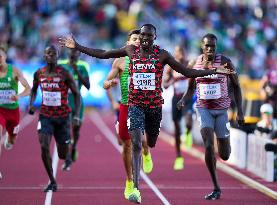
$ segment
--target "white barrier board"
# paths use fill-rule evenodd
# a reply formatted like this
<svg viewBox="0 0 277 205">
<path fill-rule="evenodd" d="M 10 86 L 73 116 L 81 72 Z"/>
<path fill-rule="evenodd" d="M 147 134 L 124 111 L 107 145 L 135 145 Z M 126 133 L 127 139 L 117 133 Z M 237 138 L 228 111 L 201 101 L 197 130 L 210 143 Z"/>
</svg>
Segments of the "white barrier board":
<svg viewBox="0 0 277 205">
<path fill-rule="evenodd" d="M 248 137 L 248 153 L 247 166 L 247 170 L 253 173 L 269 182 L 272 182 L 274 178 L 274 153 L 272 152 L 266 152 L 264 146 L 265 148 L 265 144 L 271 142 L 269 139 L 265 139 L 260 137 L 253 134 L 249 134 Z"/>
<path fill-rule="evenodd" d="M 247 133 L 244 132 L 238 129 L 230 128 L 230 138 L 231 150 L 231 154 L 229 160 L 226 162 L 229 163 L 243 169 L 246 168 L 247 150 Z"/>
</svg>

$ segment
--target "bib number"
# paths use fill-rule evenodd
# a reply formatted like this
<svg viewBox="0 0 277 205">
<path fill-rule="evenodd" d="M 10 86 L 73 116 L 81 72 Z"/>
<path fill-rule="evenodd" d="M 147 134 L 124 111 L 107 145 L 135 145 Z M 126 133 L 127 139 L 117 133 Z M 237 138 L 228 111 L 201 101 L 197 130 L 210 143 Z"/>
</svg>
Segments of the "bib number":
<svg viewBox="0 0 277 205">
<path fill-rule="evenodd" d="M 47 106 L 61 106 L 61 92 L 55 92 L 43 91 L 43 104 Z"/>
<path fill-rule="evenodd" d="M 155 90 L 155 73 L 134 73 L 133 78 L 134 89 L 145 90 Z"/>
<path fill-rule="evenodd" d="M 11 100 L 11 98 L 13 95 L 17 95 L 16 94 L 15 90 L 0 90 L 0 104 L 9 104 L 15 102 Z"/>
<path fill-rule="evenodd" d="M 199 84 L 199 98 L 204 100 L 215 99 L 219 99 L 221 96 L 221 92 L 220 85 L 219 83 L 217 84 Z"/>
</svg>

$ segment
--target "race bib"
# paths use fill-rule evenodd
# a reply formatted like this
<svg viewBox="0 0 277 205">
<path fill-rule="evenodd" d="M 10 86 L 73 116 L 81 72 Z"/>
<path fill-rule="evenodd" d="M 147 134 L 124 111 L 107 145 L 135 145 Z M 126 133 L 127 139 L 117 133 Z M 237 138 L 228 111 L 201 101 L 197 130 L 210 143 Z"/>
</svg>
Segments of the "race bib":
<svg viewBox="0 0 277 205">
<path fill-rule="evenodd" d="M 155 90 L 155 73 L 134 73 L 133 78 L 134 89 L 145 90 Z"/>
<path fill-rule="evenodd" d="M 11 98 L 13 95 L 17 95 L 16 94 L 15 90 L 0 90 L 0 104 L 9 104 L 15 102 L 11 100 Z"/>
<path fill-rule="evenodd" d="M 43 104 L 47 106 L 61 106 L 61 92 L 55 92 L 43 91 Z"/>
<path fill-rule="evenodd" d="M 175 94 L 180 95 L 178 94 L 182 94 L 186 92 L 187 92 L 188 86 L 188 80 L 181 80 L 174 82 L 174 88 Z"/>
<path fill-rule="evenodd" d="M 199 84 L 199 98 L 202 99 L 206 100 L 211 99 L 219 99 L 221 97 L 221 93 L 220 84 L 218 83 L 216 84 Z"/>
</svg>

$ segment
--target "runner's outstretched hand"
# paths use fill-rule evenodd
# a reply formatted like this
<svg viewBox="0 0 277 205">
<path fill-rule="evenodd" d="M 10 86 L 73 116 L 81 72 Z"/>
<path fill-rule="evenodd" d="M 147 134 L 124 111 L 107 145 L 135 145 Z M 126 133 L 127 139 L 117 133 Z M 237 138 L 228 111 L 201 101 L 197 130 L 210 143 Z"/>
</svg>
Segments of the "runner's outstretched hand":
<svg viewBox="0 0 277 205">
<path fill-rule="evenodd" d="M 66 36 L 60 37 L 58 41 L 61 46 L 64 47 L 70 48 L 73 49 L 76 47 L 76 42 L 74 38 L 73 39 L 73 35 L 69 35 L 71 36 Z"/>
<path fill-rule="evenodd" d="M 235 74 L 237 73 L 233 70 L 227 68 L 228 64 L 226 63 L 223 65 L 218 66 L 220 67 L 215 68 L 216 73 L 221 74 Z"/>
</svg>

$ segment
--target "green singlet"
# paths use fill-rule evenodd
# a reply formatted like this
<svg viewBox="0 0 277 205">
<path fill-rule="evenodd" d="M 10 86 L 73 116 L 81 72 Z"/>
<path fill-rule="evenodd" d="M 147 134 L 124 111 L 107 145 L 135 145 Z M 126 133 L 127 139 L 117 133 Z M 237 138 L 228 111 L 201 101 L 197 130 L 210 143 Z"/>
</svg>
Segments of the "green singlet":
<svg viewBox="0 0 277 205">
<path fill-rule="evenodd" d="M 11 101 L 10 99 L 12 95 L 18 95 L 18 82 L 14 79 L 12 74 L 13 70 L 12 65 L 8 64 L 8 68 L 7 73 L 5 77 L 0 78 L 0 107 L 10 109 L 15 109 L 19 107 L 19 102 L 17 101 Z"/>
<path fill-rule="evenodd" d="M 125 68 L 121 76 L 120 77 L 120 81 L 121 97 L 121 102 L 123 105 L 127 105 L 128 103 L 128 98 L 129 82 L 129 66 L 130 60 L 128 56 L 125 56 Z"/>
</svg>

